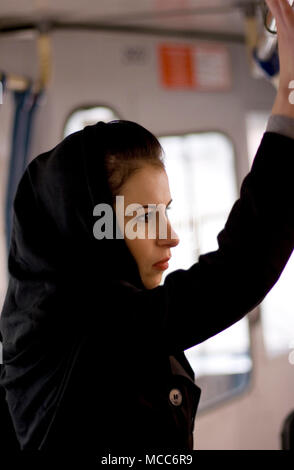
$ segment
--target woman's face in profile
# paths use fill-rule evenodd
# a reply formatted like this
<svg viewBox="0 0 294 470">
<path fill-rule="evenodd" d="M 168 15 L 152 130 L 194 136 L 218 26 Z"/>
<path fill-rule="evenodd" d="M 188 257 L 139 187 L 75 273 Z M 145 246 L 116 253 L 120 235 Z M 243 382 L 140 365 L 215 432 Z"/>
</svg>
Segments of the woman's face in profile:
<svg viewBox="0 0 294 470">
<path fill-rule="evenodd" d="M 171 248 L 179 244 L 179 238 L 172 228 L 168 218 L 167 209 L 171 201 L 171 197 L 167 175 L 164 169 L 146 164 L 132 174 L 121 188 L 120 195 L 124 197 L 124 207 L 125 211 L 124 222 L 124 235 L 125 241 L 138 266 L 142 282 L 147 289 L 152 289 L 160 284 L 163 272 L 168 267 L 167 264 L 154 265 L 160 261 L 169 259 L 171 256 Z M 145 206 L 138 212 L 134 211 L 134 207 L 127 209 L 130 204 Z M 132 239 L 127 236 L 130 234 L 130 228 L 132 233 L 136 232 L 141 237 Z M 153 206 L 148 208 L 148 204 Z"/>
</svg>

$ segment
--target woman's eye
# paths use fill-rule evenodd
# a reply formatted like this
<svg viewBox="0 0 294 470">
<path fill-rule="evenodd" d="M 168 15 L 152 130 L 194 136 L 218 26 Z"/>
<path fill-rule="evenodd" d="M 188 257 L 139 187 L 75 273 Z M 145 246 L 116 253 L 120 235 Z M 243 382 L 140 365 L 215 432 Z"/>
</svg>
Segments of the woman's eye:
<svg viewBox="0 0 294 470">
<path fill-rule="evenodd" d="M 143 222 L 147 223 L 149 220 L 150 212 L 148 213 L 147 211 L 146 213 L 138 217 L 137 219 L 139 222 Z"/>
<path fill-rule="evenodd" d="M 143 222 L 147 223 L 151 221 L 151 219 L 156 213 L 156 211 L 149 211 L 142 215 L 137 218 L 137 219 L 139 222 Z M 168 216 L 167 211 L 171 209 L 171 207 L 170 206 L 166 208 L 166 216 L 168 219 Z"/>
</svg>

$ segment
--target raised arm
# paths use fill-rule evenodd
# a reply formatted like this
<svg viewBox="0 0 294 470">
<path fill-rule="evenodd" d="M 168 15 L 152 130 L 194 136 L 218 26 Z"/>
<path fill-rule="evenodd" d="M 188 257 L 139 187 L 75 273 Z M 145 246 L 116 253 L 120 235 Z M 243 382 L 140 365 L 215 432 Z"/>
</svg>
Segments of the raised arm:
<svg viewBox="0 0 294 470">
<path fill-rule="evenodd" d="M 241 189 L 240 197 L 233 207 L 224 228 L 218 235 L 218 250 L 200 256 L 199 261 L 187 270 L 178 270 L 171 273 L 166 277 L 164 285 L 149 291 L 139 291 L 129 285 L 121 285 L 125 297 L 125 308 L 121 307 L 121 314 L 126 322 L 130 321 L 129 330 L 139 337 L 139 343 L 145 346 L 156 343 L 170 353 L 185 350 L 205 340 L 232 325 L 259 304 L 278 280 L 294 248 L 294 139 L 276 133 L 265 132 L 251 170 L 244 180 Z"/>
<path fill-rule="evenodd" d="M 156 339 L 160 345 L 171 353 L 187 349 L 222 331 L 239 320 L 260 303 L 278 280 L 294 248 L 294 106 L 289 98 L 290 91 L 289 84 L 294 78 L 294 12 L 285 0 L 266 0 L 277 21 L 280 61 L 280 84 L 266 132 L 263 137 L 250 172 L 244 180 L 241 188 L 240 197 L 233 207 L 225 226 L 218 236 L 219 250 L 200 256 L 199 261 L 187 270 L 177 270 L 167 276 L 164 285 L 150 291 L 136 291 L 132 286 L 122 285 L 122 291 L 125 295 L 125 305 L 129 306 L 130 331 L 138 332 L 141 344 L 148 344 L 148 338 Z"/>
</svg>

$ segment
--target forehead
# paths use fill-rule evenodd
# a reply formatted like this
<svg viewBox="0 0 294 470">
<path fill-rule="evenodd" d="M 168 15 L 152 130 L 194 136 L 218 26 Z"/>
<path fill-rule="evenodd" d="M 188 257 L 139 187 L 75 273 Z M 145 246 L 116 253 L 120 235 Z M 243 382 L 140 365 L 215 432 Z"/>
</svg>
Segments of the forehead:
<svg viewBox="0 0 294 470">
<path fill-rule="evenodd" d="M 121 194 L 125 196 L 126 202 L 138 203 L 142 205 L 149 204 L 157 204 L 162 203 L 167 204 L 171 198 L 169 184 L 167 175 L 164 169 L 163 169 L 149 165 L 145 165 L 130 176 L 122 188 Z"/>
</svg>

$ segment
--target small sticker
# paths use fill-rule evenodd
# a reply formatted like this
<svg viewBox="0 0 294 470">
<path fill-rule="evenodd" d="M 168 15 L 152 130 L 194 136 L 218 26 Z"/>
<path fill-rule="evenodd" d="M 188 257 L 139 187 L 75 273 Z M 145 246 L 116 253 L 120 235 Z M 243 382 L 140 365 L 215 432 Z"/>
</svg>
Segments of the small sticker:
<svg viewBox="0 0 294 470">
<path fill-rule="evenodd" d="M 123 63 L 127 65 L 143 65 L 147 63 L 148 59 L 148 52 L 145 46 L 132 45 L 134 46 L 128 46 L 123 49 Z"/>
</svg>

